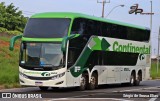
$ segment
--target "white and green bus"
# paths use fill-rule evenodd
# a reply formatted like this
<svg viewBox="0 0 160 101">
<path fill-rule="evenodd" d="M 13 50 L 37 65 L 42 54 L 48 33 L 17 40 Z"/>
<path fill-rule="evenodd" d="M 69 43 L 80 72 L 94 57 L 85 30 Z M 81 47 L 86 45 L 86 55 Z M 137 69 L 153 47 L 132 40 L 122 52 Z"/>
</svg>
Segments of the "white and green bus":
<svg viewBox="0 0 160 101">
<path fill-rule="evenodd" d="M 140 81 L 146 80 L 149 74 L 147 70 L 150 66 L 150 31 L 148 28 L 120 22 L 92 16 L 76 13 L 54 12 L 48 13 L 42 13 L 36 14 L 30 17 L 24 31 L 23 35 L 16 36 L 11 39 L 10 46 L 10 50 L 14 50 L 14 44 L 17 39 L 21 38 L 20 56 L 19 63 L 19 80 L 21 85 L 28 86 L 38 86 L 42 90 L 46 90 L 50 87 L 54 88 L 65 87 L 76 87 L 80 90 L 91 89 L 95 89 L 98 85 L 109 84 L 120 84 L 139 85 Z"/>
</svg>

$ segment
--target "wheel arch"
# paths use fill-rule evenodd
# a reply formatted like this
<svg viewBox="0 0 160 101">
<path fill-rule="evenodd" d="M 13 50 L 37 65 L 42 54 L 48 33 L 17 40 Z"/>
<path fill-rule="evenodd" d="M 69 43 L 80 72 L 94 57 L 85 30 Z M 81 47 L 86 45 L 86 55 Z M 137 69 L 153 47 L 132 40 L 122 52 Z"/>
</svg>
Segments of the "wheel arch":
<svg viewBox="0 0 160 101">
<path fill-rule="evenodd" d="M 140 76 L 140 81 L 142 81 L 142 70 L 140 70 L 142 69 L 138 70 L 137 74 L 138 76 L 136 77 Z"/>
<path fill-rule="evenodd" d="M 90 74 L 89 80 L 90 80 L 92 75 L 95 74 L 97 75 L 97 81 L 98 79 L 98 70 L 94 69 L 96 70 L 93 70 Z"/>
<path fill-rule="evenodd" d="M 136 70 L 133 69 L 131 72 L 131 76 L 133 74 L 135 77 L 136 79 Z"/>
</svg>

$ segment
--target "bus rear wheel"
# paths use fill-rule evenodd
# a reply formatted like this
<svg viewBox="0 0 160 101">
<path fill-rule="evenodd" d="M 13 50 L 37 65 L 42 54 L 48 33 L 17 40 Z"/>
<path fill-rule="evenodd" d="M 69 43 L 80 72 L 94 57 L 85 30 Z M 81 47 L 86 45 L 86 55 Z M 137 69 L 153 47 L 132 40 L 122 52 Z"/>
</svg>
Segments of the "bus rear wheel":
<svg viewBox="0 0 160 101">
<path fill-rule="evenodd" d="M 47 91 L 49 87 L 40 87 L 39 86 L 40 90 L 45 91 Z"/>
<path fill-rule="evenodd" d="M 88 89 L 92 90 L 96 88 L 98 85 L 98 78 L 96 73 L 93 73 L 91 77 Z"/>
<path fill-rule="evenodd" d="M 138 86 L 139 86 L 140 82 L 140 76 L 139 74 L 136 80 L 135 79 L 135 84 L 133 85 Z"/>
</svg>

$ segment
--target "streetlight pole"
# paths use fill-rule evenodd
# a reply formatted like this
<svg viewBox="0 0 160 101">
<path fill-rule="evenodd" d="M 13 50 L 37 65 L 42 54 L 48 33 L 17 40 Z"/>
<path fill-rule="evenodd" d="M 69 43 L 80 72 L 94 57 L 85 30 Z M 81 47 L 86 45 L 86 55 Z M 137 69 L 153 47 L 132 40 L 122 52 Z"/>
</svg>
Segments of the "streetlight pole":
<svg viewBox="0 0 160 101">
<path fill-rule="evenodd" d="M 104 11 L 105 3 L 110 3 L 110 0 L 107 2 L 105 1 L 107 0 L 102 0 L 104 1 L 100 2 L 97 0 L 97 3 L 102 3 L 102 19 L 104 16 Z"/>
<path fill-rule="evenodd" d="M 106 2 L 107 1 L 103 0 L 102 5 L 102 17 L 104 17 L 104 7 Z"/>
<path fill-rule="evenodd" d="M 107 15 L 106 17 L 110 16 L 109 15 L 115 8 L 120 7 L 124 7 L 124 5 L 118 5 L 113 8 L 112 9 Z"/>
<path fill-rule="evenodd" d="M 152 32 L 152 1 L 150 1 L 151 5 L 151 9 L 150 20 L 150 29 Z"/>
</svg>

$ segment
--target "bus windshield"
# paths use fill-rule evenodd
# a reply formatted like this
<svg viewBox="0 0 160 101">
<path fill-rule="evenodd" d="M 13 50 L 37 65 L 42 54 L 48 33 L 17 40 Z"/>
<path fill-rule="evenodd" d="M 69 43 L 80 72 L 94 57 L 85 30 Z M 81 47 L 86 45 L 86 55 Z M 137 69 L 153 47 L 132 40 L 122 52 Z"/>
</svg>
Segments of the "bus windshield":
<svg viewBox="0 0 160 101">
<path fill-rule="evenodd" d="M 67 35 L 69 26 L 70 24 L 70 19 L 68 18 L 30 18 L 25 28 L 24 33 L 24 37 L 37 38 L 61 38 Z"/>
<path fill-rule="evenodd" d="M 62 65 L 63 63 L 64 65 L 63 60 L 63 52 L 61 50 L 61 44 L 59 43 L 22 43 L 21 50 L 21 57 L 20 64 L 24 66 L 35 67 L 57 67 Z"/>
</svg>

